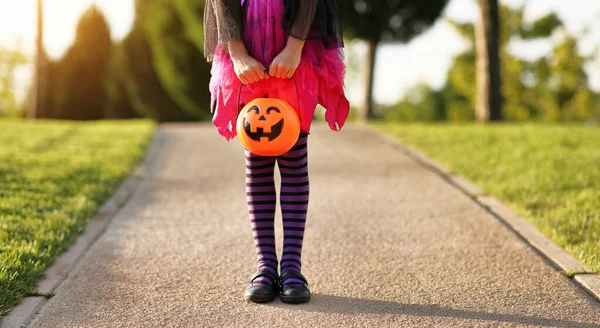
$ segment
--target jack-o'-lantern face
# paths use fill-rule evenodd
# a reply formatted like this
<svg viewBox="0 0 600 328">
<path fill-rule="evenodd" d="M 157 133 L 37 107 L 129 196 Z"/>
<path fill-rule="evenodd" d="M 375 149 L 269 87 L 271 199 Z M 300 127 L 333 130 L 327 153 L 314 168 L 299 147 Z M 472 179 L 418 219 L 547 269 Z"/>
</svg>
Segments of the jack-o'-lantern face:
<svg viewBox="0 0 600 328">
<path fill-rule="evenodd" d="M 237 122 L 237 134 L 243 146 L 249 151 L 257 155 L 266 156 L 277 156 L 283 154 L 291 149 L 298 140 L 300 129 L 300 123 L 297 112 L 286 102 L 282 100 L 269 98 L 259 98 L 253 100 L 244 107 L 240 113 Z"/>
<path fill-rule="evenodd" d="M 248 109 L 246 117 L 244 119 L 244 128 L 247 135 L 253 140 L 260 142 L 263 137 L 270 142 L 280 136 L 284 125 L 284 120 L 280 110 L 276 107 L 270 107 L 265 110 L 255 105 Z"/>
</svg>

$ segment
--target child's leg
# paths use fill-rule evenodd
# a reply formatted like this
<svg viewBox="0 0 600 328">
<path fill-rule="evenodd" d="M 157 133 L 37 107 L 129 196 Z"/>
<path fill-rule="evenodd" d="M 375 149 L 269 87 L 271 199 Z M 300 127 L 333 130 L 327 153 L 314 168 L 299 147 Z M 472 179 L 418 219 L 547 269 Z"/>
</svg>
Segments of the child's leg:
<svg viewBox="0 0 600 328">
<path fill-rule="evenodd" d="M 268 270 L 272 272 L 277 276 L 277 270 L 278 262 L 276 252 L 274 229 L 274 220 L 276 205 L 276 193 L 274 181 L 274 172 L 275 158 L 258 156 L 245 150 L 246 162 L 246 189 L 249 213 L 253 230 L 253 234 L 257 253 L 257 271 Z M 273 281 L 265 277 L 260 277 L 253 281 L 258 284 L 269 284 Z"/>
<path fill-rule="evenodd" d="M 289 270 L 301 271 L 301 256 L 303 239 L 309 198 L 309 186 L 307 145 L 308 133 L 301 133 L 297 144 L 287 153 L 277 158 L 277 160 L 281 174 L 281 191 L 280 200 L 282 211 L 284 235 L 284 247 L 280 266 L 282 273 Z M 297 283 L 302 284 L 302 282 L 293 278 L 289 278 L 285 283 Z"/>
</svg>

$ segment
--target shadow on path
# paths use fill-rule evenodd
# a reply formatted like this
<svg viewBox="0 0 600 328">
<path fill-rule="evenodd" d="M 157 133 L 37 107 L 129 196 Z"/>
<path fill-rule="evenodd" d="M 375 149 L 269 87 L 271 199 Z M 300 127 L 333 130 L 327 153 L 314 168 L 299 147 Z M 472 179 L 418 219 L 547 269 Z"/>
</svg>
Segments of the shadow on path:
<svg viewBox="0 0 600 328">
<path fill-rule="evenodd" d="M 415 304 L 407 304 L 385 301 L 373 300 L 317 294 L 313 294 L 312 300 L 308 304 L 298 305 L 291 305 L 279 302 L 269 303 L 268 306 L 279 307 L 289 309 L 297 309 L 301 311 L 312 312 L 346 314 L 373 314 L 396 315 L 406 315 L 424 317 L 441 317 L 501 322 L 516 324 L 522 324 L 544 326 L 577 328 L 582 327 L 600 327 L 598 324 L 554 319 L 532 316 L 496 313 L 454 309 L 437 305 Z"/>
</svg>

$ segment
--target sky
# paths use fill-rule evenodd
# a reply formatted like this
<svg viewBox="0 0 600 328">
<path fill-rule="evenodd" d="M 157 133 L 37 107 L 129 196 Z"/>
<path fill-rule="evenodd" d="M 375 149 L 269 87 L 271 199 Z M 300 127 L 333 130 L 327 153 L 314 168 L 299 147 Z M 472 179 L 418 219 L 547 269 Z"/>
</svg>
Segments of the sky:
<svg viewBox="0 0 600 328">
<path fill-rule="evenodd" d="M 466 43 L 444 19 L 439 19 L 431 29 L 407 44 L 385 45 L 380 48 L 376 61 L 376 71 L 374 96 L 377 102 L 389 104 L 396 102 L 410 87 L 422 82 L 435 87 L 441 87 L 445 82 L 447 72 L 452 63 L 452 58 L 463 51 Z M 519 6 L 526 2 L 525 13 L 525 20 L 530 22 L 551 12 L 556 12 L 565 23 L 568 32 L 577 35 L 587 26 L 590 30 L 590 36 L 581 40 L 580 45 L 581 54 L 588 54 L 593 51 L 594 46 L 600 45 L 600 1 L 582 0 L 501 0 L 502 5 Z M 447 17 L 464 22 L 475 22 L 478 18 L 478 8 L 475 0 L 451 0 L 444 13 Z M 552 50 L 552 41 L 511 42 L 510 49 L 513 54 L 526 59 L 538 58 Z M 593 89 L 600 91 L 600 63 L 595 63 L 587 67 Z M 361 94 L 359 85 L 347 85 L 357 91 L 349 94 Z"/>
<path fill-rule="evenodd" d="M 133 25 L 134 13 L 134 0 L 42 0 L 44 8 L 45 50 L 52 59 L 60 58 L 75 38 L 75 28 L 80 15 L 94 2 L 104 13 L 109 23 L 113 40 L 117 41 L 125 37 Z M 34 50 L 36 33 L 36 0 L 0 0 L 0 47 L 19 48 L 27 55 L 31 56 Z M 17 99 L 21 102 L 25 100 L 28 87 L 32 81 L 31 71 L 31 65 L 26 65 L 17 70 L 15 79 Z"/>
<path fill-rule="evenodd" d="M 117 40 L 123 38 L 133 26 L 134 10 L 133 0 L 42 0 L 44 8 L 45 49 L 52 58 L 59 58 L 73 41 L 75 34 L 75 27 L 79 18 L 84 10 L 94 3 L 103 11 L 109 23 L 113 39 Z M 23 50 L 29 53 L 33 50 L 35 37 L 36 21 L 36 0 L 0 0 L 0 46 L 14 46 L 20 37 Z"/>
<path fill-rule="evenodd" d="M 467 44 L 444 19 L 440 19 L 430 30 L 407 44 L 382 45 L 377 53 L 375 73 L 375 100 L 380 103 L 390 104 L 399 100 L 409 88 L 419 83 L 426 83 L 434 87 L 442 87 L 453 58 L 462 51 Z M 45 12 L 45 48 L 50 57 L 59 58 L 73 41 L 76 23 L 81 13 L 93 3 L 97 4 L 105 14 L 110 25 L 113 40 L 117 41 L 123 38 L 131 28 L 134 16 L 133 0 L 43 0 Z M 502 4 L 519 5 L 526 1 L 525 19 L 532 21 L 552 11 L 556 12 L 565 22 L 569 33 L 580 34 L 586 26 L 590 31 L 589 36 L 581 40 L 580 51 L 585 54 L 591 53 L 595 45 L 600 45 L 600 1 L 582 0 L 500 0 Z M 35 0 L 0 0 L 0 47 L 15 48 L 20 43 L 21 49 L 28 54 L 32 54 L 35 37 Z M 476 0 L 451 0 L 443 15 L 456 20 L 474 22 L 478 16 Z M 511 42 L 511 50 L 515 55 L 526 58 L 536 58 L 549 52 L 552 47 L 552 41 L 536 41 L 534 42 Z M 347 82 L 347 93 L 352 103 L 361 101 L 362 89 L 361 80 L 349 71 Z M 29 67 L 24 67 L 17 72 L 17 84 L 19 88 L 19 95 L 22 99 L 31 77 Z M 600 90 L 600 63 L 592 63 L 587 68 L 593 89 Z M 347 58 L 351 60 L 364 53 L 364 46 L 359 42 L 346 45 Z"/>
</svg>

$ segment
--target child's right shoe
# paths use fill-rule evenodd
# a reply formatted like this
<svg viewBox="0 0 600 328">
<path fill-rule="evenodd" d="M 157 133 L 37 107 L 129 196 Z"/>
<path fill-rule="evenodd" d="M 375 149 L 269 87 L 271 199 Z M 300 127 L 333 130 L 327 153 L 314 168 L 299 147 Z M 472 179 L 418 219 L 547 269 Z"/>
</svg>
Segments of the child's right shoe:
<svg viewBox="0 0 600 328">
<path fill-rule="evenodd" d="M 282 286 L 282 290 L 280 295 L 282 302 L 287 303 L 304 303 L 310 301 L 311 295 L 306 278 L 298 271 L 287 270 L 282 273 L 280 279 Z M 293 283 L 287 284 L 286 280 L 290 278 L 302 281 L 304 284 Z"/>
<path fill-rule="evenodd" d="M 279 278 L 273 272 L 266 270 L 255 272 L 251 278 L 248 286 L 245 291 L 245 295 L 246 300 L 258 303 L 271 302 L 279 292 Z M 255 284 L 255 280 L 260 277 L 264 277 L 269 279 L 272 283 L 265 284 L 264 282 L 260 284 Z"/>
</svg>

